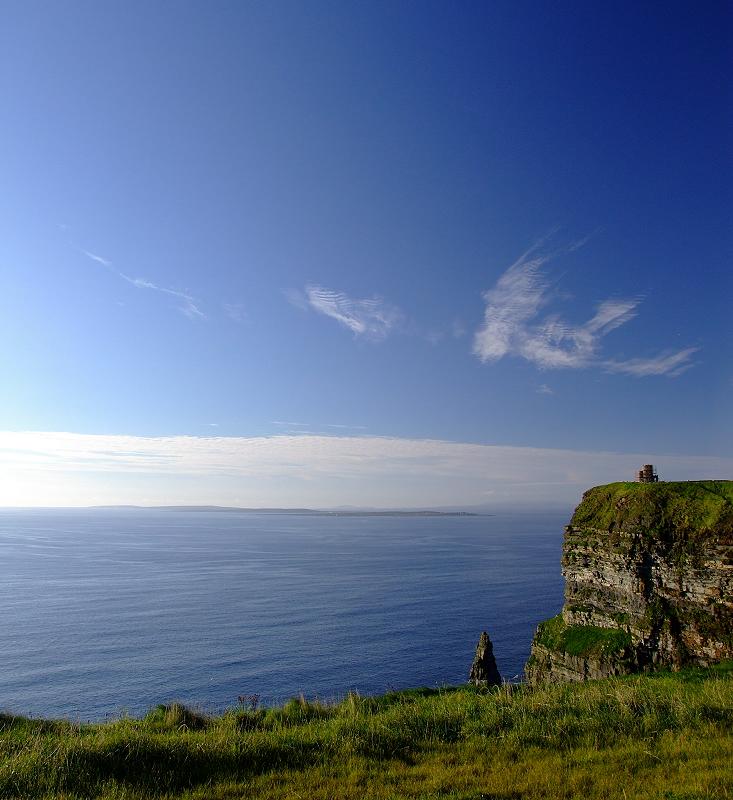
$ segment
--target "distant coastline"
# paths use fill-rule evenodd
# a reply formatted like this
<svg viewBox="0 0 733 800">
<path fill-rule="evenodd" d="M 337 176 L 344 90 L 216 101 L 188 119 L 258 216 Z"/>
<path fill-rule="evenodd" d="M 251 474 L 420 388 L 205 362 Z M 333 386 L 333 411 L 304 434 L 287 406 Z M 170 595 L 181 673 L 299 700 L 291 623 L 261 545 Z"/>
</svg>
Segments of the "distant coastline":
<svg viewBox="0 0 733 800">
<path fill-rule="evenodd" d="M 491 514 L 465 511 L 403 510 L 374 510 L 340 509 L 331 510 L 299 508 L 254 508 L 199 505 L 143 506 L 131 505 L 114 505 L 110 506 L 96 506 L 90 507 L 97 510 L 149 510 L 187 512 L 212 512 L 243 513 L 248 514 L 255 513 L 324 516 L 373 517 L 388 517 L 392 516 L 407 517 L 462 517 L 491 516 Z"/>
</svg>

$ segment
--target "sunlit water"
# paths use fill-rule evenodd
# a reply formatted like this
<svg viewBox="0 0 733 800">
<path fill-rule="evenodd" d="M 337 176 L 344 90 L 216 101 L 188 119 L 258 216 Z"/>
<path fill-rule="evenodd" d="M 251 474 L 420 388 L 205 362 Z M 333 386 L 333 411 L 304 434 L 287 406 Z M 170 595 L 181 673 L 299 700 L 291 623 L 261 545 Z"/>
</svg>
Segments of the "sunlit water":
<svg viewBox="0 0 733 800">
<path fill-rule="evenodd" d="M 364 694 L 411 686 L 455 684 L 465 681 L 479 633 L 490 631 L 500 671 L 509 679 L 521 673 L 535 625 L 561 608 L 560 547 L 565 515 L 556 512 L 469 517 L 352 517 L 123 510 L 45 511 L 0 511 L 0 609 L 0 709 L 26 714 L 93 720 L 123 713 L 138 714 L 161 702 L 179 700 L 212 711 L 236 705 L 238 695 L 260 694 L 264 703 L 276 703 L 299 693 L 334 700 L 353 688 Z"/>
</svg>

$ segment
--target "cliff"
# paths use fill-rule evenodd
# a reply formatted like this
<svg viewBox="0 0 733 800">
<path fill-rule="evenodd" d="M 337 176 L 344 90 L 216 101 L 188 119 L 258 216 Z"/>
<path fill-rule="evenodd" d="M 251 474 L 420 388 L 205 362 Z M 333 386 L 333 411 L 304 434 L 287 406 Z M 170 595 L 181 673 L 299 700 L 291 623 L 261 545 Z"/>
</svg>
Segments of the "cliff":
<svg viewBox="0 0 733 800">
<path fill-rule="evenodd" d="M 563 613 L 538 625 L 525 671 L 528 682 L 575 681 L 638 672 L 657 667 L 677 668 L 689 664 L 706 665 L 733 657 L 733 481 L 699 481 L 695 482 L 617 483 L 596 487 L 585 493 L 565 531 L 561 569 L 566 581 Z"/>
</svg>

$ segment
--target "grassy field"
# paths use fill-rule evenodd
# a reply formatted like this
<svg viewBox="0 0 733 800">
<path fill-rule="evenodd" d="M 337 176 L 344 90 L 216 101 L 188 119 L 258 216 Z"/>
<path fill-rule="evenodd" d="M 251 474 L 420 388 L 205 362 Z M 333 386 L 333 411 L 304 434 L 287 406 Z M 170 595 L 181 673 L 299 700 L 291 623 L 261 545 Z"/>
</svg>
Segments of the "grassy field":
<svg viewBox="0 0 733 800">
<path fill-rule="evenodd" d="M 713 669 L 630 677 L 583 684 L 529 688 L 416 690 L 369 698 L 351 697 L 333 706 L 297 699 L 278 709 L 238 709 L 213 718 L 176 705 L 154 709 L 145 718 L 84 725 L 0 715 L 0 798 L 175 798 L 227 800 L 238 798 L 306 798 L 314 800 L 345 798 L 451 798 L 458 800 L 537 798 L 651 798 L 669 800 L 733 797 L 733 663 Z"/>
</svg>

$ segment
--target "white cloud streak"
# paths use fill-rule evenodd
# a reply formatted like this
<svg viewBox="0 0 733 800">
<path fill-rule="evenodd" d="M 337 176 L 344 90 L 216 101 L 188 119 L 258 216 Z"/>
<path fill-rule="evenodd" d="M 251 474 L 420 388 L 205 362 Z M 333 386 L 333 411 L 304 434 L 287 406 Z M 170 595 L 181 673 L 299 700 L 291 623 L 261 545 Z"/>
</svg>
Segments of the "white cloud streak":
<svg viewBox="0 0 733 800">
<path fill-rule="evenodd" d="M 291 303 L 299 307 L 309 308 L 333 319 L 353 332 L 355 336 L 373 340 L 383 340 L 388 336 L 401 317 L 399 309 L 386 303 L 383 299 L 377 296 L 365 299 L 353 299 L 341 292 L 317 286 L 308 285 L 302 294 L 296 290 L 289 290 L 286 294 Z"/>
<path fill-rule="evenodd" d="M 82 253 L 92 260 L 107 267 L 112 267 L 112 262 L 98 255 L 86 250 L 82 249 Z"/>
<path fill-rule="evenodd" d="M 605 366 L 609 371 L 633 375 L 638 377 L 656 375 L 665 375 L 676 377 L 691 367 L 690 359 L 693 354 L 698 351 L 698 348 L 690 347 L 677 352 L 669 352 L 663 353 L 654 358 L 636 358 L 625 361 L 605 361 Z"/>
<path fill-rule="evenodd" d="M 586 240 L 572 244 L 564 250 L 548 253 L 540 252 L 544 239 L 523 254 L 499 279 L 494 287 L 482 294 L 486 304 L 483 323 L 474 336 L 473 352 L 484 363 L 497 361 L 505 356 L 512 355 L 523 358 L 541 369 L 604 367 L 608 370 L 637 376 L 654 375 L 677 376 L 691 365 L 688 361 L 697 348 L 689 348 L 648 359 L 635 359 L 623 362 L 601 359 L 599 354 L 601 341 L 606 335 L 636 317 L 640 299 L 608 299 L 599 304 L 594 315 L 585 323 L 578 325 L 567 323 L 554 313 L 542 317 L 540 313 L 553 299 L 550 283 L 543 271 L 545 264 L 561 253 L 577 250 Z"/>
<path fill-rule="evenodd" d="M 117 269 L 110 260 L 82 248 L 81 252 L 91 260 L 104 266 L 126 282 L 138 289 L 154 291 L 172 296 L 181 301 L 178 307 L 181 312 L 191 319 L 204 319 L 205 315 L 200 309 L 195 298 L 186 293 L 158 285 L 147 279 L 139 277 L 132 277 Z"/>
<path fill-rule="evenodd" d="M 252 438 L 211 436 L 138 437 L 48 432 L 0 432 L 0 506 L 57 506 L 107 504 L 199 504 L 330 507 L 345 505 L 400 508 L 482 504 L 489 495 L 493 504 L 521 507 L 577 503 L 583 490 L 592 485 L 632 478 L 641 463 L 656 463 L 665 480 L 726 477 L 733 473 L 733 459 L 698 456 L 673 456 L 644 453 L 612 453 L 455 443 L 446 441 L 357 436 L 286 435 Z"/>
</svg>

